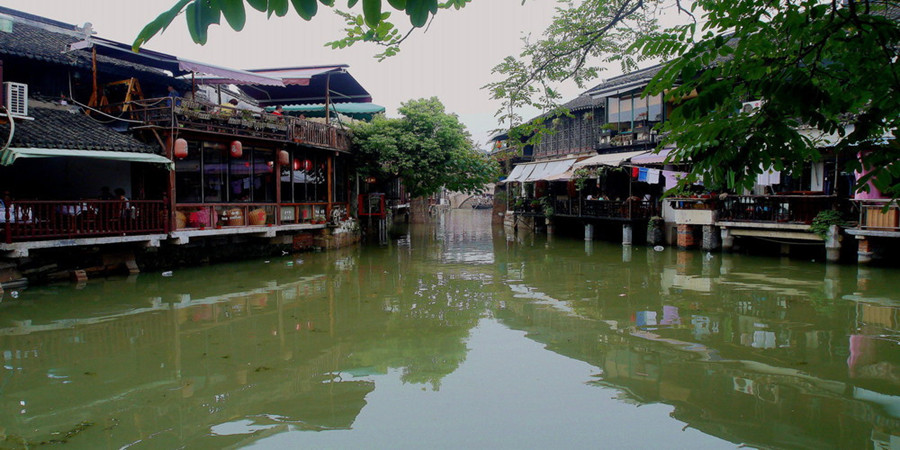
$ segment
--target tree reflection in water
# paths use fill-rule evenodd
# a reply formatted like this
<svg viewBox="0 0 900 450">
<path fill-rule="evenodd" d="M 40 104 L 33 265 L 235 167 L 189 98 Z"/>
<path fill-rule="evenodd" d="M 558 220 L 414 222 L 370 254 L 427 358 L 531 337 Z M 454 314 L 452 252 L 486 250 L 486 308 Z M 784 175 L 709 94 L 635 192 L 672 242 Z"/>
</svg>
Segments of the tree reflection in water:
<svg viewBox="0 0 900 450">
<path fill-rule="evenodd" d="M 300 430 L 350 430 L 382 380 L 396 370 L 401 382 L 439 393 L 445 379 L 465 365 L 470 337 L 482 321 L 495 321 L 558 354 L 596 367 L 595 376 L 582 382 L 621 392 L 622 402 L 671 404 L 673 418 L 715 437 L 762 447 L 860 447 L 897 441 L 900 430 L 897 282 L 891 271 L 740 256 L 634 247 L 626 257 L 619 245 L 524 234 L 511 235 L 490 227 L 488 210 L 438 216 L 434 227 L 414 227 L 389 245 L 182 270 L 168 278 L 146 273 L 135 279 L 92 281 L 79 290 L 67 285 L 27 289 L 0 301 L 0 353 L 4 362 L 0 417 L 10 446 L 47 442 L 78 429 L 68 440 L 120 447 L 139 441 L 157 447 L 246 445 L 269 436 Z"/>
</svg>

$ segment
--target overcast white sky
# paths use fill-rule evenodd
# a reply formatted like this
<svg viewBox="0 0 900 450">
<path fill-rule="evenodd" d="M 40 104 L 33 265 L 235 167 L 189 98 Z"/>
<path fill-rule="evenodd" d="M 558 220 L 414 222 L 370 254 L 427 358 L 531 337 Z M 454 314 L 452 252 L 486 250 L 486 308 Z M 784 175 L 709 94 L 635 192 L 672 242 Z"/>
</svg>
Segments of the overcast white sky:
<svg viewBox="0 0 900 450">
<path fill-rule="evenodd" d="M 323 46 L 325 42 L 338 39 L 342 35 L 343 22 L 326 7 L 310 22 L 303 21 L 291 10 L 286 17 L 266 20 L 265 15 L 249 8 L 247 24 L 242 32 L 234 32 L 226 24 L 210 27 L 209 42 L 204 46 L 194 44 L 189 37 L 183 17 L 178 17 L 170 28 L 147 43 L 146 48 L 203 62 L 244 69 L 344 63 L 350 65 L 349 71 L 372 95 L 375 103 L 385 106 L 389 116 L 396 116 L 396 109 L 402 102 L 417 98 L 437 96 L 450 112 L 456 113 L 467 126 L 475 141 L 483 147 L 492 129 L 500 128 L 493 116 L 498 106 L 481 87 L 492 80 L 491 68 L 506 56 L 520 52 L 522 34 L 540 35 L 550 22 L 557 2 L 550 0 L 530 0 L 523 6 L 520 0 L 476 0 L 460 11 L 441 11 L 427 32 L 418 31 L 405 42 L 399 55 L 378 63 L 373 56 L 381 50 L 371 45 L 356 45 L 348 49 L 332 50 Z M 3 0 L 3 6 L 77 25 L 90 21 L 99 36 L 130 44 L 142 27 L 174 4 L 175 0 Z M 561 89 L 567 101 L 582 91 L 572 84 Z M 407 27 L 405 17 L 396 24 Z M 605 77 L 618 72 L 613 68 Z M 526 117 L 537 113 L 529 110 Z M 360 2 L 354 10 L 360 12 Z"/>
</svg>

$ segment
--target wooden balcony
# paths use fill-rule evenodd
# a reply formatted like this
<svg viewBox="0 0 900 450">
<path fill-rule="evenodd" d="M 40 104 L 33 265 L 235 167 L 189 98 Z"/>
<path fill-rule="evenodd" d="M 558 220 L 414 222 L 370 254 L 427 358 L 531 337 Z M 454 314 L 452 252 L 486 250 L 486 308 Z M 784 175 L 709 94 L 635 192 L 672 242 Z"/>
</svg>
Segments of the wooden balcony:
<svg viewBox="0 0 900 450">
<path fill-rule="evenodd" d="M 350 148 L 350 137 L 348 132 L 337 127 L 291 116 L 281 116 L 213 105 L 185 99 L 158 98 L 131 102 L 120 108 L 130 112 L 133 119 L 153 126 L 224 135 L 236 137 L 244 137 L 281 142 L 292 142 L 313 147 L 348 152 Z"/>
<path fill-rule="evenodd" d="M 3 242 L 7 243 L 46 240 L 56 240 L 119 236 L 159 234 L 167 231 L 167 215 L 163 200 L 78 200 L 76 201 L 15 201 L 0 210 L 0 230 Z"/>
<path fill-rule="evenodd" d="M 599 200 L 567 199 L 553 201 L 553 215 L 559 217 L 621 221 L 644 220 L 659 214 L 658 203 L 650 201 L 632 200 L 621 201 Z M 514 208 L 514 213 L 529 216 L 544 216 L 543 206 L 528 201 L 521 206 Z"/>
<path fill-rule="evenodd" d="M 718 220 L 732 222 L 766 222 L 796 224 L 810 224 L 820 211 L 831 209 L 837 200 L 836 196 L 820 195 L 806 195 L 790 194 L 788 195 L 745 196 L 728 196 L 721 200 L 716 199 L 708 201 L 711 206 L 718 210 Z M 672 199 L 676 202 L 680 199 Z"/>
</svg>

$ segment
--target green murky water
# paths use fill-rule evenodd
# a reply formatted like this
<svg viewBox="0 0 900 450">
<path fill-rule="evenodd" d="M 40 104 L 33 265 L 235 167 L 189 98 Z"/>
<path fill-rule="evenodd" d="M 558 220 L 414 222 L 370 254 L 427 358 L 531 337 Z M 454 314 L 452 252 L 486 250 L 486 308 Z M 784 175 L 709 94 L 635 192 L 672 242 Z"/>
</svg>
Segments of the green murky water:
<svg viewBox="0 0 900 450">
<path fill-rule="evenodd" d="M 779 259 L 653 249 L 539 236 L 511 236 L 492 229 L 485 211 L 455 211 L 433 227 L 413 228 L 408 235 L 386 245 L 180 270 L 169 276 L 142 274 L 137 277 L 5 292 L 0 303 L 0 449 L 65 443 L 65 448 L 732 448 L 742 445 L 770 448 L 887 448 L 900 446 L 900 297 L 898 272 Z"/>
</svg>

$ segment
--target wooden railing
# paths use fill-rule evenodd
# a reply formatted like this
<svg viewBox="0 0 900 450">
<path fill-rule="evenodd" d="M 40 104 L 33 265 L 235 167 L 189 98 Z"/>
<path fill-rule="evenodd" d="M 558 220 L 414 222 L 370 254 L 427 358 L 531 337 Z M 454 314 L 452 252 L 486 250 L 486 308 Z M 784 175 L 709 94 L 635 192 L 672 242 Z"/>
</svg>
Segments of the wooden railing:
<svg viewBox="0 0 900 450">
<path fill-rule="evenodd" d="M 658 215 L 659 208 L 657 202 L 653 201 L 631 200 L 620 201 L 600 200 L 567 199 L 563 200 L 557 200 L 552 203 L 554 215 L 558 216 L 599 219 L 630 220 L 648 219 L 653 216 Z M 527 201 L 522 205 L 513 208 L 516 214 L 534 215 L 545 215 L 544 206 Z"/>
<path fill-rule="evenodd" d="M 897 202 L 887 199 L 881 200 L 871 199 L 855 201 L 859 203 L 859 228 L 867 230 L 885 231 L 896 232 L 900 231 L 900 207 Z"/>
<path fill-rule="evenodd" d="M 75 201 L 15 201 L 0 210 L 0 228 L 5 243 L 39 240 L 64 239 L 163 233 L 167 232 L 167 214 L 163 200 L 79 200 Z"/>
<path fill-rule="evenodd" d="M 130 102 L 128 110 L 132 111 L 132 119 L 158 126 L 210 132 L 239 137 L 246 137 L 300 143 L 307 145 L 343 151 L 350 151 L 350 138 L 348 132 L 333 126 L 291 116 L 283 116 L 208 104 L 199 101 L 177 98 L 157 98 Z"/>
<path fill-rule="evenodd" d="M 773 195 L 769 196 L 728 196 L 720 200 L 718 206 L 718 220 L 725 221 L 778 222 L 785 223 L 810 224 L 820 211 L 831 209 L 837 200 L 835 196 L 817 195 Z"/>
<path fill-rule="evenodd" d="M 194 230 L 217 229 L 232 227 L 288 225 L 293 224 L 334 224 L 348 217 L 349 203 L 335 203 L 313 202 L 311 203 L 284 203 L 280 204 L 240 203 L 192 204 L 178 204 L 176 208 L 174 230 Z"/>
</svg>

